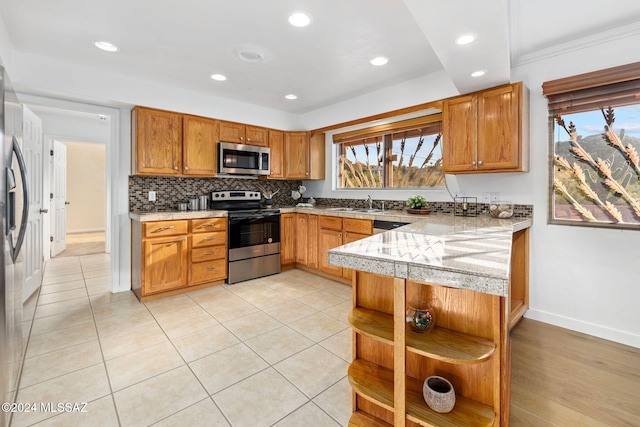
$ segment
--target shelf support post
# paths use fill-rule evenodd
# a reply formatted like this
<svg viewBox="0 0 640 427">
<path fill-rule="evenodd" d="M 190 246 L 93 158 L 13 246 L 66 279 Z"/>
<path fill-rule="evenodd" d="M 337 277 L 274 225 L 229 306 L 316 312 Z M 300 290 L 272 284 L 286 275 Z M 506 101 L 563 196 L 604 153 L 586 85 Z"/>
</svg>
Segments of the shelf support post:
<svg viewBox="0 0 640 427">
<path fill-rule="evenodd" d="M 394 427 L 405 427 L 406 421 L 406 336 L 405 332 L 406 326 L 405 316 L 406 298 L 406 280 L 397 278 L 394 278 Z"/>
</svg>

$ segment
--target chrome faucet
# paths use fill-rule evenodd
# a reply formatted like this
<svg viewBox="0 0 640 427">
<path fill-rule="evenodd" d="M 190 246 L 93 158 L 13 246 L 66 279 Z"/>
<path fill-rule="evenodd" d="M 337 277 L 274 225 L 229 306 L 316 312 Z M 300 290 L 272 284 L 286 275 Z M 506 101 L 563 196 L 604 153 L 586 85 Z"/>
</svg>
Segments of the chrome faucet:
<svg viewBox="0 0 640 427">
<path fill-rule="evenodd" d="M 373 209 L 373 201 L 370 195 L 369 194 L 366 200 L 367 204 L 368 202 L 369 208 L 369 209 Z"/>
</svg>

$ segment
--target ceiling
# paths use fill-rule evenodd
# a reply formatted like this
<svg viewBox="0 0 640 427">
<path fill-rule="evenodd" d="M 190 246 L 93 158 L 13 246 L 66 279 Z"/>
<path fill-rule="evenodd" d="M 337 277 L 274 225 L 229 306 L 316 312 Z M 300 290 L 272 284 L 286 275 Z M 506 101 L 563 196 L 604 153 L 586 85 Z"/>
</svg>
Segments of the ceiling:
<svg viewBox="0 0 640 427">
<path fill-rule="evenodd" d="M 24 53 L 49 57 L 97 69 L 297 114 L 308 112 L 379 89 L 444 70 L 461 93 L 509 82 L 511 67 L 610 39 L 640 33 L 640 3 L 636 0 L 617 0 L 615 8 L 591 1 L 513 0 L 458 0 L 454 1 L 406 0 L 185 0 L 178 2 L 150 0 L 113 0 L 101 3 L 83 0 L 0 0 L 0 10 L 14 50 Z M 289 14 L 303 10 L 313 18 L 307 28 L 294 28 L 287 21 Z M 460 47 L 453 42 L 459 34 L 473 32 L 479 37 L 472 45 Z M 111 41 L 121 49 L 115 53 L 102 52 L 92 45 L 97 40 Z M 260 54 L 263 61 L 256 63 L 242 61 L 237 54 L 242 50 Z M 389 57 L 388 64 L 375 68 L 368 61 L 377 56 Z M 227 81 L 219 82 L 209 78 L 214 72 L 226 75 Z M 472 78 L 469 73 L 482 69 L 488 71 L 484 77 Z M 283 97 L 292 93 L 299 97 L 289 101 Z"/>
</svg>

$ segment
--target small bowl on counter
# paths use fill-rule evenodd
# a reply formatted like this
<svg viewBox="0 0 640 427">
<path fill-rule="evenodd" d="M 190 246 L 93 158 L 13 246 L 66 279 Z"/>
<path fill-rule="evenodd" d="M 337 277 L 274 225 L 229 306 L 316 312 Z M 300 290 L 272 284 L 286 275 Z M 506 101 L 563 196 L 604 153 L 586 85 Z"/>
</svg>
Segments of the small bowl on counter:
<svg viewBox="0 0 640 427">
<path fill-rule="evenodd" d="M 514 206 L 512 202 L 508 201 L 498 201 L 492 202 L 489 206 L 489 212 L 492 217 L 497 218 L 511 218 L 514 213 Z"/>
</svg>

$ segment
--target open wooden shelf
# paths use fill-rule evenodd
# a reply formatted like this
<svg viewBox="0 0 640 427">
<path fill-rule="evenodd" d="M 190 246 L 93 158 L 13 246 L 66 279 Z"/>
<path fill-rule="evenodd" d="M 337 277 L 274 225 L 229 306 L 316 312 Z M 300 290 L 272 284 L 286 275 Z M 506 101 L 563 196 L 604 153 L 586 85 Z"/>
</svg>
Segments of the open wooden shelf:
<svg viewBox="0 0 640 427">
<path fill-rule="evenodd" d="M 450 413 L 442 414 L 431 410 L 426 404 L 422 395 L 422 382 L 412 378 L 407 378 L 407 419 L 424 426 L 445 427 L 457 427 L 461 426 L 480 427 L 488 427 L 494 424 L 495 414 L 490 406 L 475 401 L 456 394 L 456 405 Z M 354 390 L 365 399 L 370 401 L 387 409 L 393 411 L 393 392 L 394 384 L 393 371 L 377 365 L 362 359 L 356 359 L 350 366 L 348 372 L 349 381 Z M 358 420 L 367 418 L 358 415 Z M 382 422 L 381 426 L 386 425 L 382 420 L 373 419 Z M 375 424 L 353 424 L 357 425 L 377 425 Z"/>
<path fill-rule="evenodd" d="M 348 378 L 353 390 L 365 399 L 382 407 L 393 412 L 394 406 L 394 375 L 393 371 L 362 359 L 356 359 L 350 365 L 348 371 Z"/>
<path fill-rule="evenodd" d="M 496 348 L 496 344 L 489 340 L 442 328 L 436 326 L 430 333 L 418 333 L 407 329 L 406 342 L 408 351 L 437 360 L 455 364 L 469 364 L 483 362 L 492 356 Z M 350 312 L 349 321 L 353 329 L 358 332 L 377 340 L 393 345 L 393 316 L 379 311 L 357 307 Z"/>
<path fill-rule="evenodd" d="M 509 330 L 513 329 L 514 326 L 520 321 L 524 314 L 528 309 L 523 300 L 518 299 L 516 300 L 512 300 L 512 308 L 509 317 Z"/>
<path fill-rule="evenodd" d="M 352 415 L 349 421 L 348 427 L 393 427 L 392 425 L 371 415 L 361 411 L 355 411 Z"/>
</svg>

